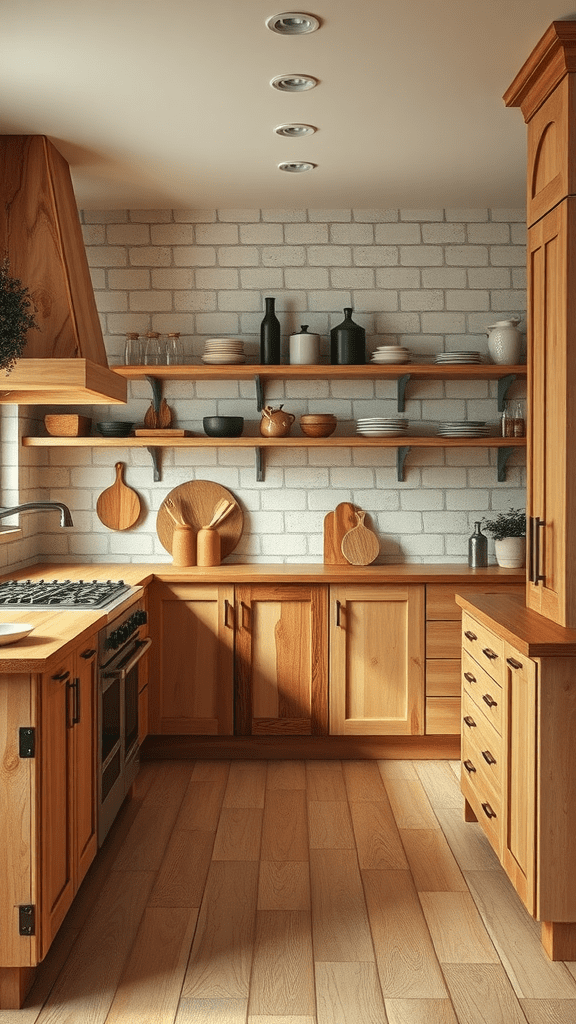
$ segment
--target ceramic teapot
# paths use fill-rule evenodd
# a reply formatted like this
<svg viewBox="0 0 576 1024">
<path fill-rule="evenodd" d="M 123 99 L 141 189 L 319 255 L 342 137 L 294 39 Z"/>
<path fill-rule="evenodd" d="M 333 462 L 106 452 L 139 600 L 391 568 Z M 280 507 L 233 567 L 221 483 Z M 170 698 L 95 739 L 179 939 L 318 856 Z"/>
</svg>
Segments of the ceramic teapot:
<svg viewBox="0 0 576 1024">
<path fill-rule="evenodd" d="M 294 415 L 283 410 L 283 405 L 276 409 L 266 405 L 263 410 L 260 426 L 260 433 L 266 437 L 279 437 L 286 436 L 290 433 L 291 427 L 295 419 Z"/>
<path fill-rule="evenodd" d="M 519 361 L 522 343 L 522 336 L 518 328 L 519 316 L 508 320 L 499 321 L 487 328 L 488 340 L 488 351 L 493 362 L 499 364 L 516 365 Z"/>
</svg>

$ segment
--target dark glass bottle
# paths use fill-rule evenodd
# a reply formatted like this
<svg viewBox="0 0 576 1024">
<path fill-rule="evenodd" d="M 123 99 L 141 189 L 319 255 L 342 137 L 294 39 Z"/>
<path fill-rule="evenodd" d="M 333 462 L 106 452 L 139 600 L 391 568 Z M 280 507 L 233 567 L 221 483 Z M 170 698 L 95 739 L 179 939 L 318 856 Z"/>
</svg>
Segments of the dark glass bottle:
<svg viewBox="0 0 576 1024">
<path fill-rule="evenodd" d="M 474 534 L 469 538 L 468 547 L 468 565 L 471 567 L 484 567 L 488 565 L 487 552 L 487 538 L 481 531 L 481 522 L 476 522 Z"/>
<path fill-rule="evenodd" d="M 280 323 L 274 312 L 275 299 L 271 297 L 265 297 L 265 315 L 261 323 L 260 334 L 260 362 L 264 365 L 277 365 L 281 363 L 280 352 Z"/>
<path fill-rule="evenodd" d="M 331 331 L 331 364 L 362 364 L 366 362 L 365 330 L 351 319 L 352 308 L 344 308 L 345 320 Z"/>
</svg>

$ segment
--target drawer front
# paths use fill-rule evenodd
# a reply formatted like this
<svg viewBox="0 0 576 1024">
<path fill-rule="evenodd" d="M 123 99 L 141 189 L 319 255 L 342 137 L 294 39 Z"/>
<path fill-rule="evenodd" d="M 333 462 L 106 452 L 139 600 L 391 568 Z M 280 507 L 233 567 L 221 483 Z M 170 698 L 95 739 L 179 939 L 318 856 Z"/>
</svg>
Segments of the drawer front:
<svg viewBox="0 0 576 1024">
<path fill-rule="evenodd" d="M 460 697 L 451 696 L 447 697 L 426 697 L 426 735 L 459 735 L 461 728 L 461 702 Z"/>
<path fill-rule="evenodd" d="M 477 770 L 476 774 L 480 774 L 491 781 L 491 785 L 497 793 L 501 793 L 502 781 L 502 763 L 503 747 L 501 738 L 491 724 L 468 694 L 464 691 L 462 699 L 462 761 L 469 757 Z"/>
<path fill-rule="evenodd" d="M 464 650 L 462 656 L 462 691 L 467 693 L 487 718 L 493 725 L 497 732 L 501 735 L 502 731 L 503 701 L 503 692 L 501 686 Z"/>
<path fill-rule="evenodd" d="M 431 659 L 459 659 L 461 654 L 462 638 L 460 621 L 427 621 L 426 626 L 426 658 Z"/>
<path fill-rule="evenodd" d="M 490 843 L 499 858 L 501 857 L 502 843 L 502 807 L 500 798 L 497 794 L 484 779 L 477 774 L 469 774 L 462 767 L 461 790 L 463 795 L 470 805 Z"/>
<path fill-rule="evenodd" d="M 492 580 L 487 580 L 479 584 L 426 584 L 426 620 L 433 620 L 454 620 L 461 621 L 462 610 L 455 600 L 456 594 L 472 599 L 477 595 L 489 593 L 501 594 L 506 593 L 524 593 L 525 583 L 496 583 Z"/>
<path fill-rule="evenodd" d="M 499 681 L 504 680 L 504 641 L 495 634 L 465 612 L 462 623 L 462 648 L 470 654 L 488 673 L 491 677 Z"/>
<path fill-rule="evenodd" d="M 426 659 L 426 697 L 460 697 L 461 689 L 461 663 L 459 659 Z"/>
</svg>

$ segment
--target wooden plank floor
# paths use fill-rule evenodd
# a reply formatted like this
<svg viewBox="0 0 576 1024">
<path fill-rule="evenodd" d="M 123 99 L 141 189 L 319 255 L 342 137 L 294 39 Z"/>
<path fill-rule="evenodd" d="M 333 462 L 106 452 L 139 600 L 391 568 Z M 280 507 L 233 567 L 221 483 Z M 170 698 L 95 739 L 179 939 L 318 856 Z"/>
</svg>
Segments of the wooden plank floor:
<svg viewBox="0 0 576 1024">
<path fill-rule="evenodd" d="M 527 1024 L 573 1024 L 576 1020 L 576 964 L 550 963 L 539 945 L 539 928 L 523 909 L 478 825 L 463 822 L 456 762 L 340 761 L 235 762 L 147 762 L 138 777 L 134 799 L 126 803 L 89 873 L 21 1011 L 0 1011 L 0 1024 Z"/>
</svg>

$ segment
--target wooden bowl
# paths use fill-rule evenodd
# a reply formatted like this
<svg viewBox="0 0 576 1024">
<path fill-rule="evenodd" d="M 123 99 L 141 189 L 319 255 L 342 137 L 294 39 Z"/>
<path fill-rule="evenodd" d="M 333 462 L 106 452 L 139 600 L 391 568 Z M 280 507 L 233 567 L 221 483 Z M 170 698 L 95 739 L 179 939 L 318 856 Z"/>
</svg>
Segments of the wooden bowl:
<svg viewBox="0 0 576 1024">
<path fill-rule="evenodd" d="M 74 414 L 47 414 L 44 418 L 45 426 L 48 433 L 52 436 L 89 436 L 92 422 L 90 417 Z"/>
<path fill-rule="evenodd" d="M 328 437 L 335 431 L 337 423 L 335 417 L 328 420 L 322 420 L 314 422 L 300 420 L 300 427 L 304 435 L 310 437 Z"/>
<path fill-rule="evenodd" d="M 336 415 L 327 413 L 329 414 L 303 414 L 300 418 L 300 423 L 332 422 L 336 423 Z"/>
</svg>

